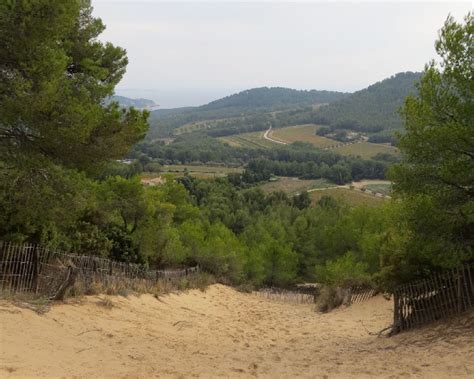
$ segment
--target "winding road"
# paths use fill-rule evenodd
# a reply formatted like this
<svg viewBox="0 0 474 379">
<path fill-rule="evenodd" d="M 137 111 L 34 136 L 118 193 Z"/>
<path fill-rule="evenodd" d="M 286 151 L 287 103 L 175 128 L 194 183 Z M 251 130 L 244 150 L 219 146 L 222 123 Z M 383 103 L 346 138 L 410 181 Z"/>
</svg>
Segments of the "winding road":
<svg viewBox="0 0 474 379">
<path fill-rule="evenodd" d="M 272 129 L 271 125 L 268 130 L 263 134 L 264 139 L 266 139 L 272 142 L 280 144 L 286 145 L 289 143 L 281 141 L 273 139 L 274 138 L 269 137 L 269 135 Z"/>
</svg>

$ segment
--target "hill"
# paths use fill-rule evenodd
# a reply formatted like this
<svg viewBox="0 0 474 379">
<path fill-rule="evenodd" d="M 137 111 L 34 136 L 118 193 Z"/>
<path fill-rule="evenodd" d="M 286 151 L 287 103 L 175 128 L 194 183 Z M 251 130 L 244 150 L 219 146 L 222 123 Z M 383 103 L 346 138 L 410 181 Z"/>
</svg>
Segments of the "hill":
<svg viewBox="0 0 474 379">
<path fill-rule="evenodd" d="M 203 121 L 214 121 L 206 128 L 215 129 L 230 129 L 231 131 L 216 135 L 223 135 L 260 130 L 266 127 L 268 122 L 275 118 L 273 112 L 288 110 L 312 110 L 315 105 L 326 104 L 347 97 L 346 93 L 331 91 L 299 90 L 277 87 L 270 88 L 263 87 L 243 91 L 198 107 L 189 107 L 167 110 L 157 110 L 152 113 L 150 119 L 150 131 L 147 138 L 165 137 L 173 134 L 174 130 L 184 125 L 192 124 Z"/>
<path fill-rule="evenodd" d="M 399 73 L 352 94 L 327 91 L 301 91 L 279 87 L 269 88 L 265 87 L 248 90 L 220 99 L 199 107 L 178 109 L 173 111 L 164 112 L 164 110 L 153 112 L 150 136 L 163 136 L 173 134 L 174 129 L 184 126 L 187 131 L 203 130 L 210 136 L 217 137 L 264 130 L 271 125 L 274 129 L 287 126 L 307 124 L 318 124 L 330 126 L 319 131 L 319 135 L 333 134 L 337 131 L 352 131 L 368 134 L 371 142 L 394 142 L 393 131 L 402 129 L 402 120 L 397 112 L 407 95 L 416 91 L 415 85 L 422 73 L 405 72 Z"/>
<path fill-rule="evenodd" d="M 397 112 L 403 103 L 406 96 L 415 92 L 415 82 L 421 78 L 421 73 L 406 72 L 404 73 L 399 73 L 389 78 L 374 84 L 365 89 L 358 91 L 347 97 L 322 107 L 314 112 L 314 122 L 322 124 L 329 125 L 334 129 L 348 129 L 361 132 L 376 133 L 391 131 L 402 128 L 402 121 Z"/>
<path fill-rule="evenodd" d="M 115 102 L 116 102 L 122 107 L 134 107 L 138 109 L 152 109 L 158 107 L 158 104 L 157 104 L 152 100 L 141 98 L 135 99 L 117 95 L 114 95 L 108 99 L 106 103 Z"/>
<path fill-rule="evenodd" d="M 287 108 L 296 105 L 300 106 L 317 104 L 328 103 L 344 98 L 346 94 L 340 92 L 330 91 L 304 90 L 298 90 L 280 87 L 262 87 L 243 91 L 212 102 L 199 108 L 206 110 L 228 108 Z"/>
</svg>

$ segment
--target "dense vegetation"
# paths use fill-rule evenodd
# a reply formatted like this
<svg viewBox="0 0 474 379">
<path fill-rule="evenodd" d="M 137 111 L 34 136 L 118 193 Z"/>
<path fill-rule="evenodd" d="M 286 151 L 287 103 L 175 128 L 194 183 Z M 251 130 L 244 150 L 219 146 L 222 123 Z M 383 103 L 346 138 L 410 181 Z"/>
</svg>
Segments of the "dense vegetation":
<svg viewBox="0 0 474 379">
<path fill-rule="evenodd" d="M 205 110 L 229 108 L 249 108 L 253 109 L 258 108 L 272 109 L 285 108 L 292 105 L 312 105 L 316 104 L 329 103 L 343 98 L 345 94 L 333 91 L 301 90 L 297 90 L 279 87 L 262 87 L 243 91 L 212 102 L 200 108 Z"/>
<path fill-rule="evenodd" d="M 415 92 L 415 84 L 421 77 L 420 73 L 405 72 L 400 73 L 352 94 L 322 91 L 299 91 L 282 88 L 259 88 L 246 91 L 221 99 L 200 107 L 160 111 L 153 112 L 151 118 L 152 128 L 149 134 L 149 138 L 171 135 L 177 127 L 193 122 L 206 121 L 207 134 L 215 137 L 268 129 L 269 125 L 275 128 L 287 126 L 313 123 L 327 125 L 321 132 L 332 133 L 348 130 L 370 134 L 370 142 L 395 142 L 394 131 L 402 129 L 403 124 L 398 112 L 406 96 Z M 313 107 L 317 104 L 323 105 L 319 107 Z"/>
<path fill-rule="evenodd" d="M 152 112 L 150 120 L 151 127 L 148 137 L 151 139 L 171 135 L 177 127 L 193 122 L 219 120 L 208 123 L 214 128 L 222 129 L 231 128 L 232 132 L 226 132 L 219 135 L 225 135 L 254 130 L 261 130 L 268 127 L 268 120 L 273 118 L 273 112 L 294 108 L 303 108 L 309 106 L 310 110 L 313 105 L 328 103 L 338 100 L 346 96 L 344 93 L 331 91 L 319 91 L 315 90 L 307 91 L 277 87 L 273 88 L 262 87 L 248 90 L 220 99 L 199 107 L 191 107 L 166 110 L 159 110 Z"/>
<path fill-rule="evenodd" d="M 136 146 L 131 156 L 140 159 L 144 155 L 160 164 L 178 164 L 201 163 L 213 164 L 220 163 L 229 164 L 246 165 L 246 171 L 240 180 L 246 183 L 253 183 L 269 179 L 273 175 L 290 176 L 308 179 L 326 178 L 340 184 L 362 179 L 384 179 L 387 170 L 391 162 L 382 156 L 375 160 L 367 160 L 350 157 L 346 157 L 330 151 L 316 150 L 309 144 L 300 142 L 293 143 L 292 145 L 277 147 L 273 149 L 249 149 L 241 148 L 237 149 L 221 143 L 218 140 L 193 134 L 180 136 L 174 143 L 167 145 L 154 142 L 146 142 Z"/>
<path fill-rule="evenodd" d="M 123 157 L 146 133 L 148 112 L 120 108 L 115 104 L 103 105 L 124 73 L 127 61 L 124 50 L 96 39 L 104 28 L 101 21 L 92 17 L 90 1 L 76 0 L 60 3 L 43 0 L 32 0 L 28 2 L 1 2 L 0 8 L 0 240 L 28 241 L 85 254 L 93 254 L 154 266 L 199 264 L 220 279 L 234 284 L 271 285 L 283 286 L 299 281 L 319 281 L 339 285 L 355 281 L 375 281 L 385 289 L 473 258 L 474 215 L 473 76 L 473 16 L 468 14 L 465 25 L 448 18 L 436 46 L 443 65 L 429 63 L 418 86 L 419 97 L 408 97 L 403 108 L 406 130 L 399 143 L 405 158 L 392 172 L 397 200 L 377 208 L 350 208 L 329 197 L 322 197 L 316 206 L 311 206 L 307 192 L 291 198 L 280 191 L 266 195 L 258 188 L 249 188 L 250 184 L 277 173 L 307 177 L 327 177 L 340 183 L 356 178 L 379 177 L 385 170 L 383 162 L 347 159 L 332 153 L 311 149 L 303 143 L 263 152 L 233 149 L 204 137 L 199 143 L 207 144 L 207 158 L 201 149 L 192 160 L 234 160 L 249 163 L 244 174 L 213 180 L 199 180 L 186 175 L 179 181 L 167 176 L 165 185 L 143 187 L 133 165 L 123 172 L 114 160 Z M 184 138 L 169 146 L 145 143 L 137 150 L 157 159 L 186 162 L 194 146 Z M 141 164 L 150 164 L 149 157 L 139 156 Z"/>
<path fill-rule="evenodd" d="M 421 73 L 405 72 L 407 73 L 399 73 L 389 78 L 374 84 L 365 89 L 355 92 L 346 98 L 320 108 L 315 114 L 315 120 L 318 123 L 329 125 L 335 129 L 348 129 L 356 131 L 374 133 L 380 132 L 385 130 L 402 129 L 402 121 L 397 111 L 401 107 L 406 96 L 415 92 L 415 83 L 420 79 Z"/>
</svg>

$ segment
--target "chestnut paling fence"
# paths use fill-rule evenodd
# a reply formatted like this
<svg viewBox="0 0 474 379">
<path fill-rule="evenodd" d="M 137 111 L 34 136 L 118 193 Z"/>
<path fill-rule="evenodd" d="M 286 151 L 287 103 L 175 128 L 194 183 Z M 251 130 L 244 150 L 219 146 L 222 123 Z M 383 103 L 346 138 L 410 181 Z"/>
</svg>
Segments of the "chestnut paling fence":
<svg viewBox="0 0 474 379">
<path fill-rule="evenodd" d="M 114 284 L 152 286 L 160 280 L 170 280 L 185 277 L 200 271 L 198 266 L 184 269 L 162 270 L 150 270 L 146 267 L 138 264 L 119 262 L 95 256 L 71 254 L 59 251 L 55 251 L 33 244 L 21 244 L 5 242 L 0 242 L 0 290 L 4 293 L 28 292 L 50 296 L 55 294 L 74 272 L 74 276 L 81 281 L 86 291 L 98 283 L 106 287 Z"/>
<path fill-rule="evenodd" d="M 0 292 L 5 293 L 27 292 L 54 297 L 70 278 L 72 270 L 86 291 L 98 283 L 106 287 L 116 285 L 131 288 L 150 288 L 161 280 L 170 280 L 182 278 L 199 272 L 199 266 L 184 269 L 162 270 L 150 270 L 146 267 L 138 264 L 119 262 L 95 256 L 76 255 L 52 250 L 32 244 L 21 244 L 0 242 Z M 399 286 L 393 290 L 394 308 L 394 317 L 392 334 L 426 324 L 433 321 L 461 313 L 473 307 L 474 303 L 474 263 L 461 265 L 457 268 L 432 275 L 428 278 Z M 259 295 L 269 299 L 309 304 L 314 302 L 316 294 L 315 288 L 298 289 L 293 291 L 271 288 L 260 290 Z M 376 290 L 369 286 L 354 286 L 349 289 L 348 304 L 365 301 L 376 294 Z"/>
<path fill-rule="evenodd" d="M 260 289 L 254 293 L 257 295 L 267 299 L 300 304 L 310 304 L 315 303 L 320 289 L 320 285 L 314 285 L 310 286 L 306 286 L 294 288 L 290 290 L 272 287 Z M 345 289 L 346 295 L 346 305 L 362 302 L 374 296 L 378 292 L 375 288 L 369 285 L 354 285 Z"/>
<path fill-rule="evenodd" d="M 394 333 L 423 325 L 436 320 L 459 314 L 471 308 L 474 304 L 474 264 L 464 264 L 455 269 L 432 275 L 426 279 L 413 282 L 395 288 L 394 293 L 394 320 L 392 333 Z"/>
<path fill-rule="evenodd" d="M 310 304 L 314 303 L 315 296 L 314 292 L 308 291 L 304 291 L 296 289 L 290 290 L 272 287 L 267 288 L 263 288 L 259 290 L 254 292 L 258 296 L 262 297 L 266 299 L 298 304 Z"/>
</svg>

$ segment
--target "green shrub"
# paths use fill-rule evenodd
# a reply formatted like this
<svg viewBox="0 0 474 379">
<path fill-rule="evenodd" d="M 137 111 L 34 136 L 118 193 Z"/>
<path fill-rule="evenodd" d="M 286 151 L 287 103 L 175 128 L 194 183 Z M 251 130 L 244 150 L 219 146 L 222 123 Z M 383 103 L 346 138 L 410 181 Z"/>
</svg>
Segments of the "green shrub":
<svg viewBox="0 0 474 379">
<path fill-rule="evenodd" d="M 357 261 L 356 255 L 350 251 L 341 257 L 335 260 L 327 261 L 325 265 L 316 267 L 316 275 L 319 282 L 333 286 L 347 287 L 352 285 L 370 282 L 370 275 L 367 273 L 368 267 L 367 263 Z"/>
</svg>

